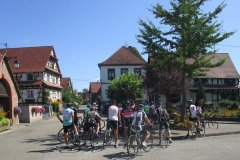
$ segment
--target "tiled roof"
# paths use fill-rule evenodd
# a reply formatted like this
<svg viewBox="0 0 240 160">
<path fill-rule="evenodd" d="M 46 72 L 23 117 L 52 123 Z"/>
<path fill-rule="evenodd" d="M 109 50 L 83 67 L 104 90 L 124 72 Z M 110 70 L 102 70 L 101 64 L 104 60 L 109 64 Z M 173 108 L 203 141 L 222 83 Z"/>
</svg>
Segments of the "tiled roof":
<svg viewBox="0 0 240 160">
<path fill-rule="evenodd" d="M 37 47 L 33 47 L 15 48 L 8 48 L 7 51 L 7 57 L 17 57 L 18 60 L 20 64 L 20 66 L 18 69 L 14 68 L 13 63 L 14 59 L 10 59 L 10 66 L 13 72 L 13 73 L 30 72 L 43 72 L 45 69 L 48 61 L 51 56 L 51 52 L 53 51 L 54 53 L 54 49 L 53 46 L 41 46 Z"/>
<path fill-rule="evenodd" d="M 60 81 L 61 85 L 64 89 L 68 86 L 70 86 L 68 84 L 70 83 L 71 85 L 71 81 L 70 77 L 63 77 Z"/>
<path fill-rule="evenodd" d="M 145 65 L 146 63 L 146 61 L 142 58 L 138 57 L 134 51 L 130 50 L 130 49 L 123 46 L 118 50 L 106 60 L 104 62 L 97 64 L 100 66 L 118 65 Z"/>
<path fill-rule="evenodd" d="M 212 68 L 207 72 L 205 76 L 201 77 L 204 78 L 240 78 L 240 76 L 235 67 L 228 53 L 216 53 L 214 57 L 211 61 L 214 63 L 215 63 L 225 58 L 227 58 L 226 59 L 225 63 L 220 66 L 213 68 Z"/>
<path fill-rule="evenodd" d="M 98 93 L 100 91 L 101 87 L 101 83 L 99 82 L 90 82 L 89 92 L 92 93 Z"/>
</svg>

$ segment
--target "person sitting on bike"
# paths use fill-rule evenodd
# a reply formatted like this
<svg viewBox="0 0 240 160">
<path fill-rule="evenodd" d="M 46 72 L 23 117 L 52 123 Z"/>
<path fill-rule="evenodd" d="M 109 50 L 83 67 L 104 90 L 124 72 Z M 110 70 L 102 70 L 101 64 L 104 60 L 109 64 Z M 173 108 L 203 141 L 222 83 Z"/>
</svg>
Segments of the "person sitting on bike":
<svg viewBox="0 0 240 160">
<path fill-rule="evenodd" d="M 190 108 L 188 108 L 190 116 L 189 117 L 189 121 L 190 121 L 194 122 L 196 127 L 198 131 L 202 131 L 202 129 L 200 129 L 200 122 L 198 118 L 197 117 L 197 109 L 196 105 L 194 105 L 192 100 L 190 100 L 188 101 L 189 107 Z"/>
<path fill-rule="evenodd" d="M 114 133 L 115 144 L 115 148 L 119 147 L 118 146 L 118 125 L 122 126 L 121 125 L 121 117 L 120 112 L 116 104 L 117 104 L 115 100 L 111 100 L 113 101 L 110 103 L 112 103 L 110 107 L 109 105 L 108 112 L 108 116 L 107 129 L 108 129 L 112 126 Z"/>
<path fill-rule="evenodd" d="M 124 129 L 124 136 L 125 146 L 126 144 L 126 143 L 128 135 L 128 129 L 130 126 L 132 122 L 132 117 L 131 117 L 133 113 L 133 111 L 131 107 L 131 103 L 132 104 L 130 100 L 128 100 L 126 102 L 126 106 L 124 110 L 123 108 L 122 115 L 123 120 L 122 118 Z"/>
<path fill-rule="evenodd" d="M 198 102 L 196 105 L 196 110 L 197 120 L 198 118 L 197 123 L 199 123 L 198 126 L 200 126 L 200 123 L 202 117 L 203 117 L 202 113 L 203 114 L 202 110 L 202 106 L 204 102 L 204 99 L 200 99 L 196 102 Z"/>
<path fill-rule="evenodd" d="M 156 108 L 154 113 L 156 116 L 156 121 L 158 125 L 159 129 L 159 144 L 161 144 L 161 139 L 163 127 L 166 129 L 168 138 L 169 138 L 169 143 L 172 143 L 171 134 L 171 132 L 169 126 L 169 118 L 170 120 L 168 112 L 167 113 L 166 109 L 162 108 L 162 101 L 160 100 L 158 101 L 157 101 L 155 105 L 156 105 Z"/>
<path fill-rule="evenodd" d="M 100 122 L 101 118 L 97 111 L 97 108 L 95 104 L 94 104 L 90 107 L 90 111 L 86 113 L 86 115 L 85 120 L 86 120 L 84 124 L 84 131 L 88 132 L 90 128 L 90 127 L 94 127 L 96 132 L 95 131 L 95 135 L 98 139 L 99 135 L 98 135 L 100 127 Z"/>
<path fill-rule="evenodd" d="M 146 143 L 150 137 L 150 132 L 146 130 L 147 129 L 142 127 L 142 125 L 144 121 L 147 125 L 152 127 L 152 125 L 147 116 L 145 112 L 144 111 L 144 105 L 142 104 L 138 104 L 140 105 L 136 105 L 135 110 L 132 115 L 133 120 L 132 121 L 132 126 L 135 127 L 137 128 L 135 129 L 142 131 L 144 133 L 144 137 L 143 144 L 142 142 L 143 147 L 147 148 Z"/>
<path fill-rule="evenodd" d="M 63 109 L 62 110 L 62 111 L 57 114 L 57 118 L 63 123 L 64 133 L 64 137 L 66 145 L 66 148 L 68 148 L 69 140 L 69 129 L 74 128 L 74 131 L 76 135 L 76 137 L 78 133 L 76 128 L 73 122 L 74 122 L 74 111 L 69 107 L 71 107 L 71 103 L 67 103 Z M 60 117 L 60 114 L 64 115 L 63 116 L 63 121 Z"/>
</svg>

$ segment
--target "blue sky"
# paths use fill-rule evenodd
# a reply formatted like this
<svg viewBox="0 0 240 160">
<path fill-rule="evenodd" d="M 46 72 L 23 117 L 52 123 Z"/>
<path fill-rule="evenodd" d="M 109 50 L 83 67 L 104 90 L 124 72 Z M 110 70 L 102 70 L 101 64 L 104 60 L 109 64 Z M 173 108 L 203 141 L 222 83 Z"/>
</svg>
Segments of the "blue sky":
<svg viewBox="0 0 240 160">
<path fill-rule="evenodd" d="M 139 33 L 139 27 L 138 23 L 139 19 L 147 19 L 154 20 L 152 13 L 147 9 L 159 2 L 168 8 L 168 0 L 161 1 L 153 0 L 72 0 L 0 0 L 0 4 L 1 8 L 0 13 L 1 21 L 0 26 L 0 42 L 7 42 L 9 47 L 19 47 L 42 46 L 50 45 L 54 46 L 63 76 L 71 78 L 75 89 L 80 91 L 84 88 L 88 88 L 89 82 L 98 80 L 100 72 L 97 64 L 105 60 L 121 47 L 126 44 L 134 46 L 141 52 L 143 52 L 142 46 L 137 42 L 136 37 Z M 239 12 L 240 0 L 225 0 L 227 6 L 219 16 L 218 21 L 222 23 L 223 31 L 237 31 L 233 36 L 219 44 L 216 48 L 223 53 L 229 53 L 231 58 L 237 69 L 240 73 L 240 60 L 239 56 L 240 48 L 240 22 L 237 17 Z M 210 0 L 204 7 L 207 11 L 215 8 L 217 4 L 221 4 L 222 0 Z"/>
</svg>

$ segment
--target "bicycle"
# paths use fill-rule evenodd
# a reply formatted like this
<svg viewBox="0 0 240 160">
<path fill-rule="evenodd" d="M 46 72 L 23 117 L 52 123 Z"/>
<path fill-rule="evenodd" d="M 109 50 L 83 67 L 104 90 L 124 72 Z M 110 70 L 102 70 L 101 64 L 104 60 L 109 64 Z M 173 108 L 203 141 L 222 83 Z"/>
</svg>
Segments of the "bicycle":
<svg viewBox="0 0 240 160">
<path fill-rule="evenodd" d="M 110 146 L 112 141 L 114 139 L 113 136 L 114 138 L 113 134 L 114 135 L 113 131 L 114 133 L 112 125 L 111 126 L 108 120 L 107 122 L 107 127 L 104 134 L 103 147 L 104 150 L 106 146 Z"/>
<path fill-rule="evenodd" d="M 145 152 L 149 152 L 153 147 L 153 139 L 151 131 L 150 133 L 149 131 L 150 135 L 148 141 L 146 142 L 146 146 L 148 147 L 144 147 L 143 144 L 144 139 L 144 135 L 142 130 L 137 130 L 138 126 L 131 125 L 130 135 L 127 140 L 127 153 L 130 154 L 137 154 L 139 150 L 143 149 Z"/>
<path fill-rule="evenodd" d="M 210 119 L 206 120 L 206 122 L 205 122 L 208 126 L 208 128 L 214 128 L 218 129 L 219 125 L 217 121 L 212 119 L 215 117 L 211 116 Z"/>
<path fill-rule="evenodd" d="M 196 124 L 195 123 L 195 122 L 191 124 L 190 130 L 192 135 L 192 138 L 195 139 L 202 137 L 205 137 L 205 129 L 206 123 L 205 123 L 203 118 L 201 118 L 200 121 L 201 129 L 197 128 Z"/>
<path fill-rule="evenodd" d="M 74 130 L 72 126 L 69 130 L 68 138 L 70 143 L 72 143 L 76 148 L 77 146 L 80 151 L 81 149 L 81 133 L 79 130 L 78 135 L 79 136 L 75 136 Z M 64 128 L 61 128 L 58 133 L 58 139 L 61 143 L 65 143 L 64 132 Z"/>
<path fill-rule="evenodd" d="M 86 123 L 84 120 L 83 127 L 83 138 L 82 138 L 84 141 L 83 145 L 86 145 L 86 142 L 89 138 L 90 144 L 90 146 L 93 148 L 96 146 L 94 145 L 95 143 L 98 144 L 98 137 L 97 137 L 95 128 L 96 124 L 95 123 L 97 122 L 91 122 L 87 125 L 89 125 L 87 128 L 84 124 Z"/>
<path fill-rule="evenodd" d="M 163 124 L 163 127 L 161 133 L 161 142 L 164 142 L 165 147 L 167 148 L 168 147 L 170 143 L 168 129 L 167 130 Z"/>
</svg>

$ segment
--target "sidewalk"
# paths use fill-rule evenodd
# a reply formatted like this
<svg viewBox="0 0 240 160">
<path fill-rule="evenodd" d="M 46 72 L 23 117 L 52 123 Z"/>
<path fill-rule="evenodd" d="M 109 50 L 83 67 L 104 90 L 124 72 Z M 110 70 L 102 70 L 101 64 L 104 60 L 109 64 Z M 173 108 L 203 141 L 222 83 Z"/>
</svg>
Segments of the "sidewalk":
<svg viewBox="0 0 240 160">
<path fill-rule="evenodd" d="M 228 121 L 218 121 L 219 125 L 220 126 L 216 129 L 217 128 L 208 128 L 208 126 L 206 126 L 206 128 L 205 132 L 206 136 L 216 136 L 220 135 L 235 134 L 240 134 L 240 122 Z M 180 140 L 185 138 L 183 137 L 187 135 L 187 131 L 183 130 L 171 130 L 172 134 L 172 139 L 176 140 Z"/>
</svg>

